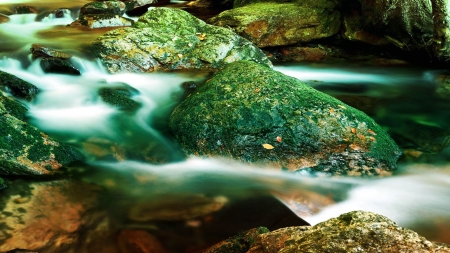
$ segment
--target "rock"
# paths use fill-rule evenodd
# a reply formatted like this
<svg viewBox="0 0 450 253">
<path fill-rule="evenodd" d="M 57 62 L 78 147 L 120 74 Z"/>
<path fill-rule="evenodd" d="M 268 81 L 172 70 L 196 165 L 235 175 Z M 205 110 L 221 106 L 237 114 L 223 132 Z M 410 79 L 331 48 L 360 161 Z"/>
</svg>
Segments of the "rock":
<svg viewBox="0 0 450 253">
<path fill-rule="evenodd" d="M 42 58 L 41 62 L 40 60 L 40 65 L 43 71 L 46 73 L 66 74 L 71 75 L 81 75 L 80 70 L 75 67 L 74 67 L 70 61 L 71 60 L 65 60 L 57 58 Z"/>
<path fill-rule="evenodd" d="M 20 98 L 27 100 L 32 100 L 34 97 L 39 91 L 37 87 L 32 84 L 21 79 L 11 74 L 1 71 L 0 72 L 0 87 L 3 87 L 14 96 Z"/>
<path fill-rule="evenodd" d="M 246 253 L 264 253 L 275 252 L 286 253 L 303 252 L 307 253 L 318 252 L 366 252 L 370 253 L 383 252 L 450 252 L 450 247 L 446 245 L 442 244 L 433 243 L 420 236 L 414 231 L 397 226 L 394 222 L 383 216 L 374 213 L 363 211 L 353 211 L 339 216 L 311 227 L 293 227 L 283 228 L 272 232 L 259 235 L 253 247 Z"/>
<path fill-rule="evenodd" d="M 64 52 L 52 49 L 40 44 L 32 44 L 30 50 L 32 53 L 33 58 L 45 57 L 50 58 L 69 59 L 73 56 Z"/>
<path fill-rule="evenodd" d="M 188 6 L 198 8 L 211 8 L 221 10 L 228 10 L 233 8 L 233 0 L 195 0 L 188 3 L 187 4 Z"/>
<path fill-rule="evenodd" d="M 169 120 L 170 129 L 187 154 L 193 154 L 199 156 L 213 156 L 227 157 L 247 163 L 254 163 L 286 168 L 293 171 L 305 168 L 329 173 L 355 175 L 373 175 L 384 174 L 396 168 L 396 162 L 401 153 L 400 149 L 381 127 L 365 114 L 329 96 L 314 89 L 298 80 L 253 62 L 241 61 L 227 65 L 174 109 Z"/>
<path fill-rule="evenodd" d="M 126 7 L 125 3 L 121 1 L 104 1 L 100 2 L 96 1 L 97 2 L 93 2 L 83 5 L 80 10 L 79 18 L 81 18 L 86 15 L 93 15 L 91 14 L 97 15 L 101 14 L 102 15 L 116 15 L 121 16 L 125 13 Z"/>
<path fill-rule="evenodd" d="M 92 214 L 93 208 L 97 206 L 99 187 L 75 181 L 61 180 L 50 182 L 27 182 L 20 180 L 11 181 L 11 187 L 2 191 L 0 210 L 0 224 L 2 228 L 0 232 L 0 253 L 16 249 L 24 249 L 42 252 L 71 252 L 70 248 L 90 240 L 84 236 L 87 232 L 95 229 L 98 221 L 102 216 L 96 217 Z"/>
<path fill-rule="evenodd" d="M 123 0 L 126 6 L 126 11 L 127 15 L 132 16 L 140 16 L 147 12 L 149 7 L 151 6 L 170 3 L 170 0 Z"/>
<path fill-rule="evenodd" d="M 269 2 L 284 3 L 289 2 L 304 6 L 308 8 L 313 9 L 317 8 L 326 9 L 330 11 L 336 8 L 342 1 L 338 0 L 288 0 L 290 1 L 282 0 L 234 0 L 234 8 L 236 8 L 256 3 L 264 3 Z"/>
<path fill-rule="evenodd" d="M 6 15 L 0 13 L 0 24 L 9 22 L 10 20 L 10 18 Z"/>
<path fill-rule="evenodd" d="M 142 105 L 130 98 L 133 94 L 132 93 L 129 89 L 122 87 L 112 88 L 106 87 L 99 90 L 99 94 L 103 101 L 109 104 L 119 108 L 122 110 L 129 111 L 135 111 Z"/>
<path fill-rule="evenodd" d="M 6 113 L 10 114 L 16 118 L 20 120 L 24 120 L 26 116 L 28 110 L 24 105 L 9 97 L 4 96 L 0 94 L 0 114 Z"/>
<path fill-rule="evenodd" d="M 5 175 L 32 175 L 53 174 L 58 171 L 61 167 L 70 164 L 71 162 L 83 160 L 83 156 L 77 151 L 71 147 L 65 144 L 59 143 L 49 137 L 34 127 L 24 122 L 9 114 L 8 111 L 14 111 L 20 115 L 23 113 L 23 108 L 16 104 L 9 102 L 6 105 L 0 104 L 0 137 L 0 174 Z M 9 101 L 3 97 L 0 101 Z"/>
<path fill-rule="evenodd" d="M 353 41 L 361 42 L 373 45 L 386 45 L 390 44 L 390 41 L 384 37 L 369 32 L 363 29 L 362 18 L 360 12 L 354 9 L 350 8 L 343 12 L 343 31 L 341 34 L 343 38 L 348 40 Z"/>
<path fill-rule="evenodd" d="M 201 252 L 204 253 L 220 253 L 224 252 L 231 253 L 244 253 L 248 251 L 252 247 L 254 243 L 256 238 L 261 234 L 271 232 L 267 228 L 263 227 L 251 229 L 250 230 L 240 233 L 237 235 L 223 241 Z"/>
<path fill-rule="evenodd" d="M 104 14 L 103 15 L 97 14 L 89 14 L 82 17 L 70 24 L 70 26 L 74 27 L 81 26 L 86 27 L 90 29 L 102 28 L 111 27 L 125 27 L 132 26 L 134 22 L 133 20 L 118 15 L 114 15 Z"/>
<path fill-rule="evenodd" d="M 261 50 L 245 39 L 237 35 L 229 29 L 209 25 L 182 10 L 161 7 L 150 10 L 145 14 L 130 28 L 116 29 L 105 34 L 92 43 L 93 54 L 98 57 L 110 73 L 166 71 L 190 69 L 197 69 L 208 70 L 217 68 L 226 63 L 241 60 L 251 60 L 269 66 L 273 66 Z"/>
<path fill-rule="evenodd" d="M 53 14 L 55 18 L 62 18 L 66 15 L 70 15 L 70 10 L 68 9 L 58 9 L 52 12 L 52 14 Z"/>
<path fill-rule="evenodd" d="M 427 42 L 433 37 L 433 21 L 431 7 L 431 1 L 418 1 L 400 0 L 396 1 L 384 0 L 360 0 L 362 13 L 361 20 L 363 24 L 362 28 L 367 31 L 382 36 L 398 47 L 405 49 L 411 49 L 420 47 L 424 47 Z"/>
<path fill-rule="evenodd" d="M 14 13 L 17 14 L 38 14 L 38 12 L 34 7 L 28 6 L 18 6 L 14 8 Z"/>
<path fill-rule="evenodd" d="M 305 4 L 300 4 L 288 3 L 284 4 L 276 3 L 258 3 L 222 12 L 219 15 L 208 20 L 208 23 L 219 26 L 230 27 L 240 35 L 254 43 L 260 48 L 277 46 L 290 45 L 307 42 L 316 39 L 328 37 L 337 33 L 340 27 L 340 12 L 333 10 L 328 10 L 322 7 L 312 8 Z"/>
<path fill-rule="evenodd" d="M 201 195 L 189 194 L 179 194 L 177 195 L 171 195 L 162 197 L 158 199 L 154 199 L 150 203 L 147 198 L 145 201 L 133 203 L 128 214 L 129 220 L 142 222 L 156 220 L 170 221 L 187 220 L 196 218 L 210 214 L 221 209 L 228 200 L 224 197 L 220 196 L 213 198 L 209 198 Z"/>
<path fill-rule="evenodd" d="M 283 47 L 279 49 L 279 53 L 277 55 L 279 59 L 279 60 L 284 61 L 313 61 L 312 62 L 324 60 L 328 54 L 327 50 L 325 48 L 321 47 Z"/>
<path fill-rule="evenodd" d="M 168 253 L 168 252 L 157 238 L 145 231 L 141 230 L 122 230 L 118 236 L 118 243 L 121 253 L 135 253 L 139 252 L 146 253 Z"/>
</svg>

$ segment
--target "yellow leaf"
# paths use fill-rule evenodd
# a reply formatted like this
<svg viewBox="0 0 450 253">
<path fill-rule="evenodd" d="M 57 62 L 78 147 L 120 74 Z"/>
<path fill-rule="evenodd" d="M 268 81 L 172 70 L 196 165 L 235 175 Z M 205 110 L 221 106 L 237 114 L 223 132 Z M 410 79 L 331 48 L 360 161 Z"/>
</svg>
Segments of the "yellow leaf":
<svg viewBox="0 0 450 253">
<path fill-rule="evenodd" d="M 273 146 L 269 144 L 262 144 L 262 146 L 266 149 L 270 149 L 268 150 L 273 149 L 274 149 L 274 146 Z"/>
</svg>

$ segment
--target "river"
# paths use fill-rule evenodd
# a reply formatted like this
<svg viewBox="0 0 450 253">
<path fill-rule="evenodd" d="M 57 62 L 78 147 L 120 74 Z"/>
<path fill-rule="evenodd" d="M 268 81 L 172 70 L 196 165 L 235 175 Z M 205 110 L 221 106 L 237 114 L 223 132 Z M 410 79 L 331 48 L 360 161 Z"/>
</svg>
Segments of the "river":
<svg viewBox="0 0 450 253">
<path fill-rule="evenodd" d="M 88 43 L 109 29 L 83 30 L 65 26 L 76 18 L 78 8 L 89 1 L 77 1 L 63 0 L 57 1 L 7 0 L 0 3 L 0 12 L 10 15 L 15 5 L 25 3 L 36 7 L 42 14 L 12 15 L 9 23 L 0 24 L 0 70 L 11 73 L 37 86 L 41 91 L 33 102 L 21 101 L 29 108 L 28 121 L 56 139 L 70 144 L 82 151 L 88 157 L 85 166 L 74 170 L 77 178 L 86 182 L 94 182 L 107 189 L 109 201 L 103 208 L 108 209 L 112 216 L 123 215 L 116 210 L 133 201 L 153 200 L 160 196 L 175 196 L 188 193 L 212 196 L 223 196 L 230 200 L 237 198 L 252 198 L 256 195 L 278 194 L 286 197 L 305 190 L 331 197 L 335 203 L 322 208 L 317 214 L 299 215 L 309 223 L 314 224 L 353 210 L 368 210 L 387 216 L 401 226 L 413 229 L 430 240 L 450 243 L 450 149 L 431 149 L 427 143 L 439 143 L 444 137 L 427 134 L 438 128 L 444 132 L 450 128 L 450 102 L 435 95 L 437 81 L 443 70 L 414 65 L 382 66 L 355 61 L 343 61 L 315 63 L 276 64 L 275 69 L 304 81 L 316 88 L 338 98 L 370 115 L 391 134 L 400 146 L 406 150 L 426 149 L 420 158 L 409 155 L 399 159 L 399 169 L 393 176 L 381 178 L 331 178 L 324 176 L 264 169 L 219 159 L 184 158 L 175 142 L 167 131 L 166 120 L 171 111 L 185 95 L 180 83 L 187 81 L 201 81 L 207 78 L 207 73 L 195 72 L 190 73 L 108 74 L 95 59 L 91 59 L 85 49 Z M 72 76 L 43 73 L 39 66 L 39 60 L 32 61 L 29 49 L 33 43 L 39 43 L 75 55 L 72 63 L 81 70 L 82 76 Z M 132 98 L 143 105 L 133 114 L 110 106 L 99 98 L 98 90 L 103 87 L 124 87 L 135 91 Z M 98 151 L 101 145 L 117 145 L 124 149 L 133 150 L 145 149 L 149 142 L 153 145 L 149 152 L 158 156 L 167 163 L 152 164 L 139 159 L 132 159 L 134 155 Z M 158 180 L 149 185 L 126 179 L 137 172 Z M 48 16 L 51 11 L 62 7 L 69 9 L 63 19 L 55 19 Z M 186 204 L 184 200 L 179 200 L 179 208 Z M 114 184 L 101 183 L 113 180 Z"/>
</svg>

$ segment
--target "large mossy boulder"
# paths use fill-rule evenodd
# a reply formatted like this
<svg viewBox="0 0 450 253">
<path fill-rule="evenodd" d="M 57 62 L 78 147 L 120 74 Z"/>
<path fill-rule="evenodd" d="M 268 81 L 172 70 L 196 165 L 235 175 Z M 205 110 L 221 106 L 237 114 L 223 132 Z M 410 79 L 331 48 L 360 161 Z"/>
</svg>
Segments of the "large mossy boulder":
<svg viewBox="0 0 450 253">
<path fill-rule="evenodd" d="M 310 253 L 322 252 L 324 253 L 347 252 L 365 252 L 369 253 L 384 252 L 388 253 L 407 252 L 419 252 L 423 253 L 440 252 L 450 252 L 450 247 L 447 245 L 434 243 L 419 235 L 414 231 L 400 227 L 396 223 L 384 216 L 370 212 L 364 211 L 352 211 L 310 227 L 289 227 L 280 229 L 267 233 L 260 234 L 254 241 L 251 249 L 246 253 L 267 253 L 271 252 L 288 253 L 295 253 L 299 252 Z"/>
<path fill-rule="evenodd" d="M 130 28 L 116 29 L 105 34 L 92 43 L 93 51 L 110 73 L 166 71 L 189 69 L 195 69 L 208 70 L 218 68 L 224 64 L 240 60 L 254 61 L 268 66 L 272 65 L 263 52 L 249 41 L 237 35 L 229 29 L 210 25 L 182 10 L 161 7 L 149 10 Z"/>
<path fill-rule="evenodd" d="M 2 88 L 12 94 L 13 96 L 27 100 L 29 100 L 33 99 L 35 95 L 39 92 L 39 89 L 34 85 L 15 76 L 6 72 L 0 71 L 0 88 Z"/>
<path fill-rule="evenodd" d="M 337 174 L 360 175 L 372 175 L 381 174 L 396 168 L 396 162 L 401 152 L 398 147 L 382 128 L 364 113 L 312 88 L 305 83 L 264 66 L 249 61 L 241 61 L 226 65 L 194 93 L 177 106 L 170 117 L 169 126 L 174 135 L 187 153 L 202 156 L 215 156 L 230 157 L 240 161 L 286 168 L 293 171 L 304 168 Z"/>
<path fill-rule="evenodd" d="M 340 15 L 339 11 L 318 6 L 309 6 L 304 3 L 287 3 L 283 4 L 270 2 L 268 3 L 258 3 L 222 12 L 218 15 L 208 20 L 208 23 L 219 26 L 230 27 L 240 35 L 256 44 L 259 47 L 268 47 L 289 45 L 308 42 L 312 40 L 328 37 L 337 33 L 340 27 Z"/>
<path fill-rule="evenodd" d="M 65 144 L 59 143 L 29 124 L 19 119 L 25 117 L 26 108 L 14 101 L 0 94 L 0 175 L 31 175 L 54 174 L 60 168 L 73 162 L 85 159 L 80 153 L 73 148 Z"/>
</svg>

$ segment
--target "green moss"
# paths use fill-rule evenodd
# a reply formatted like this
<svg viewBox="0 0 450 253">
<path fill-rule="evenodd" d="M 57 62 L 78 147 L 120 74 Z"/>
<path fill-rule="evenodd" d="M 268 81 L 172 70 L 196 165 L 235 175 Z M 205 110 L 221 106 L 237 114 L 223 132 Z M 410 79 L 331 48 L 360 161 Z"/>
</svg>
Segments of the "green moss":
<svg viewBox="0 0 450 253">
<path fill-rule="evenodd" d="M 0 177 L 0 190 L 7 188 L 7 186 L 4 180 Z"/>
<path fill-rule="evenodd" d="M 4 96 L 0 94 L 0 103 L 3 104 L 3 105 L 6 110 L 6 112 L 17 118 L 21 120 L 25 119 L 28 109 L 22 104 L 10 98 Z"/>
<path fill-rule="evenodd" d="M 129 111 L 134 111 L 138 109 L 141 105 L 141 104 L 137 102 L 130 98 L 132 95 L 130 91 L 128 89 L 124 88 L 102 88 L 99 90 L 99 94 L 103 100 L 104 101 L 109 104 L 119 108 L 122 110 Z"/>
</svg>

